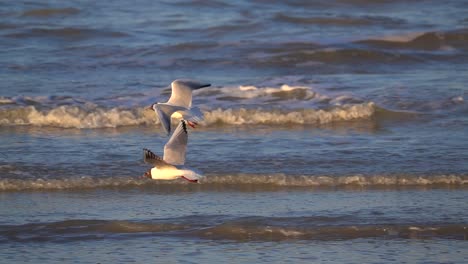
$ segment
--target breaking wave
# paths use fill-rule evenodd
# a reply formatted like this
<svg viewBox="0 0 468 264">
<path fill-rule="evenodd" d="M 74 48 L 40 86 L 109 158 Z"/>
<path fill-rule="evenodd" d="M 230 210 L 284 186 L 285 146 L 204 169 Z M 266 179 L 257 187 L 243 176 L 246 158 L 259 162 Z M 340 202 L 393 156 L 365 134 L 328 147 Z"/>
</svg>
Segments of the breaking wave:
<svg viewBox="0 0 468 264">
<path fill-rule="evenodd" d="M 5 110 L 0 110 L 0 126 L 30 125 L 31 126 L 49 126 L 53 127 L 87 129 L 92 128 L 112 128 L 126 126 L 134 126 L 156 124 L 160 124 L 154 113 L 144 110 L 144 108 L 128 109 L 123 109 L 115 108 L 107 109 L 99 107 L 92 109 L 87 109 L 77 106 L 62 106 L 48 110 L 38 110 L 34 105 L 22 108 L 17 108 Z M 268 125 L 299 124 L 310 125 L 352 120 L 372 117 L 376 109 L 374 103 L 364 103 L 365 104 L 339 106 L 329 109 L 322 109 L 318 110 L 312 109 L 285 110 L 251 109 L 242 108 L 236 109 L 231 108 L 210 110 L 204 111 L 205 118 L 201 125 L 207 126 L 216 125 L 241 125 L 245 124 L 254 125 L 258 125 L 263 124 Z"/>
<path fill-rule="evenodd" d="M 8 109 L 0 111 L 0 125 L 20 125 L 43 126 L 48 126 L 66 128 L 103 128 L 149 124 L 155 122 L 151 117 L 151 113 L 142 111 L 144 109 L 138 109 L 134 110 L 113 108 L 109 109 L 98 107 L 89 108 L 77 106 L 61 106 L 48 110 L 40 110 L 34 106 L 29 106 L 25 107 Z"/>
<path fill-rule="evenodd" d="M 367 102 L 348 94 L 330 95 L 319 93 L 310 87 L 283 85 L 279 87 L 234 86 L 206 88 L 194 92 L 194 104 L 201 107 L 205 116 L 203 126 L 218 125 L 275 125 L 292 124 L 313 125 L 360 119 L 372 118 L 377 110 L 383 110 L 371 102 Z M 144 109 L 149 103 L 148 98 L 155 95 L 148 96 L 144 94 L 132 94 L 91 100 L 66 96 L 47 96 L 27 97 L 23 96 L 9 97 L 0 97 L 0 126 L 13 126 L 17 125 L 44 126 L 85 129 L 102 128 L 109 128 L 158 124 L 159 120 L 153 112 Z M 162 90 L 161 97 L 168 97 L 167 90 Z"/>
<path fill-rule="evenodd" d="M 332 108 L 332 109 L 323 110 L 305 109 L 288 111 L 276 110 L 271 111 L 259 109 L 228 109 L 224 110 L 220 109 L 215 110 L 205 113 L 205 123 L 209 124 L 233 124 L 237 125 L 246 124 L 265 124 L 270 125 L 293 124 L 323 124 L 340 121 L 345 121 L 365 118 L 369 118 L 375 113 L 375 105 L 372 103 L 362 104 Z"/>
<path fill-rule="evenodd" d="M 6 192 L 15 191 L 67 190 L 97 189 L 116 188 L 122 189 L 131 188 L 154 188 L 169 191 L 179 192 L 182 191 L 181 186 L 185 186 L 191 189 L 195 188 L 199 190 L 221 190 L 224 188 L 231 188 L 248 191 L 255 190 L 282 188 L 309 188 L 312 190 L 316 188 L 376 188 L 381 187 L 385 188 L 446 186 L 457 187 L 468 187 L 468 175 L 445 175 L 425 176 L 403 175 L 377 175 L 369 176 L 361 175 L 339 176 L 318 176 L 306 175 L 298 176 L 282 174 L 237 174 L 233 175 L 207 175 L 201 178 L 198 184 L 192 184 L 182 179 L 171 181 L 166 181 L 150 180 L 139 177 L 88 177 L 66 178 L 49 179 L 45 178 L 33 179 L 0 179 L 0 191 Z"/>
<path fill-rule="evenodd" d="M 234 218 L 222 216 L 188 216 L 179 218 L 145 221 L 115 220 L 96 220 L 76 219 L 54 222 L 50 222 L 16 225 L 0 225 L 0 244 L 11 241 L 26 242 L 40 242 L 49 241 L 58 242 L 101 239 L 117 235 L 122 236 L 157 236 L 190 237 L 212 240 L 253 241 L 313 240 L 336 240 L 365 238 L 404 239 L 426 239 L 437 238 L 466 240 L 468 236 L 468 231 L 466 223 L 446 224 L 413 223 L 409 224 L 401 223 L 356 224 L 348 216 L 330 217 L 258 217 L 254 216 Z"/>
</svg>

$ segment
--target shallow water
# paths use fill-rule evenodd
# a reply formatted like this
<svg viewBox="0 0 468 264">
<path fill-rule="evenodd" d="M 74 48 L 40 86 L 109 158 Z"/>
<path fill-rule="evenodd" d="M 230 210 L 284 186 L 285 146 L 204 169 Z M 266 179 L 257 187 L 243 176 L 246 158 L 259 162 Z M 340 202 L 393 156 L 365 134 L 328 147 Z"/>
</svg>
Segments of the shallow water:
<svg viewBox="0 0 468 264">
<path fill-rule="evenodd" d="M 468 110 L 466 102 L 468 74 L 468 1 L 338 1 L 170 1 L 154 2 L 143 0 L 135 2 L 55 1 L 19 1 L 0 3 L 0 99 L 0 254 L 5 263 L 122 262 L 184 262 L 207 263 L 271 262 L 402 263 L 463 263 L 467 257 L 466 246 L 468 219 L 466 201 L 468 177 Z M 193 78 L 212 83 L 212 87 L 194 91 L 193 104 L 201 108 L 206 117 L 197 129 L 190 130 L 186 166 L 204 175 L 198 185 L 179 180 L 169 182 L 148 180 L 140 177 L 150 167 L 142 162 L 142 147 L 161 155 L 167 140 L 153 112 L 144 109 L 152 103 L 166 101 L 170 94 L 169 84 L 176 78 Z"/>
</svg>

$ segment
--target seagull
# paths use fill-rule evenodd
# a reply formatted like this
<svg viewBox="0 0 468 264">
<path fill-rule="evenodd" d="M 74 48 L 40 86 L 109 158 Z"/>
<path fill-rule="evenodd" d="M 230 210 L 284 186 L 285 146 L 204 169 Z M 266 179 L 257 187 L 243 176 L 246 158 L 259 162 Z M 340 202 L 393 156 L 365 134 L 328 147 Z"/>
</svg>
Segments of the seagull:
<svg viewBox="0 0 468 264">
<path fill-rule="evenodd" d="M 203 118 L 203 114 L 199 108 L 191 107 L 192 103 L 192 91 L 198 89 L 211 86 L 209 83 L 203 83 L 193 80 L 177 79 L 171 83 L 172 93 L 167 103 L 153 103 L 148 109 L 156 111 L 155 112 L 168 136 L 171 131 L 171 117 L 181 117 L 187 121 L 187 124 L 194 128 L 198 121 Z"/>
<path fill-rule="evenodd" d="M 192 171 L 181 167 L 185 162 L 188 137 L 187 132 L 187 121 L 182 119 L 167 143 L 164 145 L 164 154 L 163 158 L 159 157 L 150 150 L 145 148 L 143 150 L 144 157 L 144 162 L 153 165 L 154 167 L 146 172 L 145 171 L 144 177 L 146 177 L 157 180 L 172 180 L 182 178 L 190 182 L 197 183 L 199 175 Z"/>
</svg>

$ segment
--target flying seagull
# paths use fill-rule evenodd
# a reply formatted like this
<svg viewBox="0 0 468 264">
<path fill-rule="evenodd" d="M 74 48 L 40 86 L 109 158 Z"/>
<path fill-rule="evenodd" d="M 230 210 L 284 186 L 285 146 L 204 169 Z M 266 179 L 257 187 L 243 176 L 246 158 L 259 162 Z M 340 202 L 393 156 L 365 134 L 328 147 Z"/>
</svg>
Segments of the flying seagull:
<svg viewBox="0 0 468 264">
<path fill-rule="evenodd" d="M 182 178 L 194 183 L 198 182 L 198 174 L 190 170 L 181 167 L 185 162 L 188 137 L 187 128 L 187 120 L 181 120 L 175 131 L 173 133 L 169 140 L 164 147 L 164 153 L 163 158 L 158 156 L 148 149 L 143 149 L 144 158 L 144 162 L 153 165 L 154 167 L 146 172 L 143 176 L 157 180 L 173 180 L 178 178 Z"/>
<path fill-rule="evenodd" d="M 203 83 L 193 80 L 178 79 L 171 83 L 172 93 L 167 103 L 155 103 L 150 106 L 150 109 L 155 111 L 165 131 L 169 135 L 171 131 L 171 116 L 176 117 L 177 114 L 187 121 L 187 124 L 193 127 L 204 117 L 199 108 L 192 107 L 192 91 L 198 89 L 211 86 L 211 84 Z"/>
</svg>

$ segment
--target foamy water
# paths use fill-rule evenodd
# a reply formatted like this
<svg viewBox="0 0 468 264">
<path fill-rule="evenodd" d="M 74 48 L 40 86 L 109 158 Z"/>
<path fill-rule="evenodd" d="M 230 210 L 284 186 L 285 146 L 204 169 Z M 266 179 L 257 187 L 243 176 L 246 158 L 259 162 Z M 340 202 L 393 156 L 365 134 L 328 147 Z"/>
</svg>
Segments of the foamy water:
<svg viewBox="0 0 468 264">
<path fill-rule="evenodd" d="M 375 111 L 375 104 L 371 102 L 363 102 L 359 99 L 343 95 L 333 97 L 319 94 L 310 87 L 293 87 L 284 85 L 280 87 L 270 87 L 260 88 L 252 86 L 226 87 L 219 87 L 199 90 L 194 93 L 198 100 L 207 101 L 202 104 L 205 117 L 201 124 L 207 126 L 223 124 L 228 125 L 254 125 L 321 124 L 358 119 L 367 119 L 372 117 Z M 137 97 L 115 101 L 96 103 L 79 98 L 44 98 L 40 97 L 32 98 L 3 98 L 5 109 L 0 112 L 0 124 L 4 126 L 30 125 L 35 126 L 47 126 L 69 128 L 100 128 L 160 124 L 155 114 L 141 106 L 130 106 L 137 101 L 146 101 L 145 97 Z M 111 107 L 119 103 L 122 107 Z"/>
</svg>

